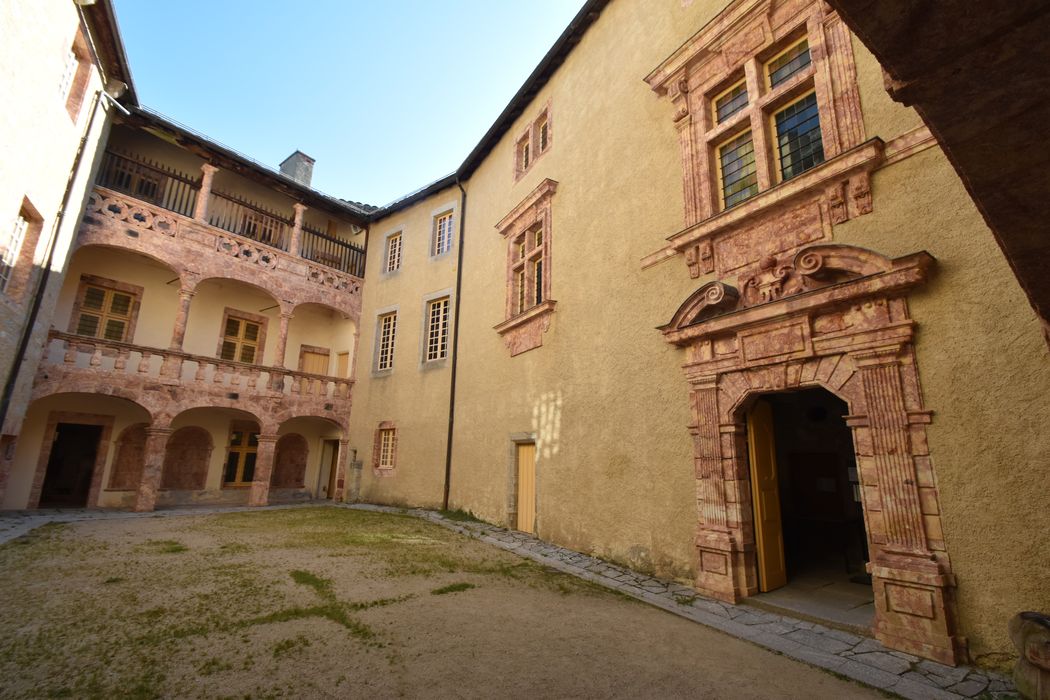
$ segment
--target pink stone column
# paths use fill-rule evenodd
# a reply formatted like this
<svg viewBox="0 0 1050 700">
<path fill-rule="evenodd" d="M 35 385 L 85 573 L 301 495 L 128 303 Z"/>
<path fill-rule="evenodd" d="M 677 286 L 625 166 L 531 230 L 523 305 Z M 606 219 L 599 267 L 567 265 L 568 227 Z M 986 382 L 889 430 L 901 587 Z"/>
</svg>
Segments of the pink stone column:
<svg viewBox="0 0 1050 700">
<path fill-rule="evenodd" d="M 258 445 L 257 447 L 255 468 L 253 481 L 251 485 L 248 503 L 249 506 L 264 506 L 268 504 L 268 496 L 273 468 L 275 453 L 275 448 L 278 436 L 274 434 L 260 434 L 257 438 Z"/>
<path fill-rule="evenodd" d="M 280 321 L 273 365 L 280 368 L 285 368 L 285 359 L 287 344 L 287 339 L 289 322 L 293 315 L 289 312 L 282 311 L 280 315 Z"/>
<path fill-rule="evenodd" d="M 344 438 L 339 440 L 339 445 L 337 454 L 336 465 L 335 488 L 333 496 L 333 500 L 337 502 L 343 501 L 345 496 L 345 490 L 347 466 L 350 455 L 349 444 L 349 440 Z"/>
<path fill-rule="evenodd" d="M 307 207 L 300 203 L 294 203 L 293 208 L 295 213 L 293 227 L 289 244 L 288 252 L 294 255 L 299 255 L 299 251 L 304 215 Z"/>
<path fill-rule="evenodd" d="M 151 427 L 146 429 L 146 439 L 144 452 L 142 473 L 134 506 L 134 512 L 145 512 L 154 511 L 157 495 L 160 485 L 167 442 L 172 432 L 172 429 Z"/>
<path fill-rule="evenodd" d="M 201 165 L 202 175 L 201 185 L 197 195 L 194 210 L 194 218 L 199 221 L 207 223 L 208 207 L 210 197 L 213 178 L 218 169 L 217 167 L 207 163 Z"/>
<path fill-rule="evenodd" d="M 169 349 L 175 351 L 182 351 L 183 344 L 188 322 L 188 316 L 190 309 L 190 305 L 195 292 L 192 288 L 182 287 L 179 292 L 179 305 L 176 316 L 174 325 L 172 338 Z"/>
</svg>

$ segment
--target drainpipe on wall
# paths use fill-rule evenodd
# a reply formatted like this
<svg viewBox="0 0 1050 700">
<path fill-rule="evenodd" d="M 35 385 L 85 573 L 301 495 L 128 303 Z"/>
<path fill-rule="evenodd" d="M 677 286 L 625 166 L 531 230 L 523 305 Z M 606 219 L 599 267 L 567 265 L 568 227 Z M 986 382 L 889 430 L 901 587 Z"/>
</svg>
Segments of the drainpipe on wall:
<svg viewBox="0 0 1050 700">
<path fill-rule="evenodd" d="M 467 205 L 467 194 L 460 180 L 458 171 L 456 177 L 456 184 L 461 193 L 461 198 L 459 232 L 453 325 L 451 371 L 447 436 L 445 466 L 444 483 L 442 506 L 443 510 L 448 510 L 450 490 L 452 453 L 455 415 L 455 402 L 458 361 L 458 343 L 460 316 L 460 307 L 463 267 L 464 236 Z"/>
<path fill-rule="evenodd" d="M 58 237 L 72 193 L 74 183 L 80 167 L 87 141 L 90 136 L 104 89 L 99 89 L 95 94 L 92 100 L 90 116 L 78 146 L 60 207 L 55 217 L 49 237 L 47 255 L 34 291 L 33 301 L 26 321 L 23 327 L 15 358 L 5 383 L 0 401 L 0 431 L 2 431 L 31 336 L 46 290 Z"/>
</svg>

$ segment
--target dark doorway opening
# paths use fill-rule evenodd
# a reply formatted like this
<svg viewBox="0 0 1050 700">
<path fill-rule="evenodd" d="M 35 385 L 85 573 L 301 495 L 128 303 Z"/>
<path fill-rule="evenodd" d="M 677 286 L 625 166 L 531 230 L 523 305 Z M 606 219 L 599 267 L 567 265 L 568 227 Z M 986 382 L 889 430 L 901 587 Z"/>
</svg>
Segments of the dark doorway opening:
<svg viewBox="0 0 1050 700">
<path fill-rule="evenodd" d="M 88 499 L 103 426 L 70 423 L 58 423 L 49 457 L 39 503 L 39 507 L 86 507 Z"/>
<path fill-rule="evenodd" d="M 767 395 L 758 401 L 767 403 L 766 431 L 771 433 L 772 457 L 780 516 L 783 570 L 776 582 L 760 581 L 763 601 L 817 618 L 859 628 L 868 628 L 874 613 L 871 579 L 866 569 L 868 551 L 859 479 L 851 429 L 846 424 L 847 404 L 822 388 Z M 759 542 L 760 548 L 776 546 L 768 535 Z M 756 519 L 762 518 L 762 502 L 756 502 Z M 762 411 L 753 410 L 751 421 L 757 421 Z M 766 527 L 776 527 L 765 518 Z"/>
</svg>

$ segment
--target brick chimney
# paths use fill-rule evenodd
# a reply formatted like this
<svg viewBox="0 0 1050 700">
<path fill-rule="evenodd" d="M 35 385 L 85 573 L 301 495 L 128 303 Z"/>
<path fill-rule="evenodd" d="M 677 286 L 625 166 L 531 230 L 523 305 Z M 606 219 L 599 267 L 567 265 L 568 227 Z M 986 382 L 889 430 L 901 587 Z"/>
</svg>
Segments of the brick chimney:
<svg viewBox="0 0 1050 700">
<path fill-rule="evenodd" d="M 306 186 L 310 186 L 312 177 L 312 171 L 315 160 L 298 150 L 296 150 L 280 164 L 279 168 L 281 173 Z"/>
</svg>

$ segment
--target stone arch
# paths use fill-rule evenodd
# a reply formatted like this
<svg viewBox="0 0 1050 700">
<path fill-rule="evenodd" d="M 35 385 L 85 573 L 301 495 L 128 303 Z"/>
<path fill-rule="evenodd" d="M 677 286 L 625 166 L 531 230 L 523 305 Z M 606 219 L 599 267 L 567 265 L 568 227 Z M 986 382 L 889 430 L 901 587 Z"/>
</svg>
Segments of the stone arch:
<svg viewBox="0 0 1050 700">
<path fill-rule="evenodd" d="M 287 433 L 279 438 L 276 443 L 273 473 L 271 479 L 271 487 L 276 489 L 285 488 L 301 488 L 305 486 L 305 475 L 309 451 L 307 440 L 298 433 Z"/>
<path fill-rule="evenodd" d="M 179 261 L 166 258 L 156 251 L 149 249 L 143 249 L 121 245 L 114 245 L 108 242 L 84 242 L 77 246 L 73 255 L 82 250 L 101 249 L 121 255 L 133 257 L 140 256 L 166 268 L 174 275 L 181 280 L 186 273 L 185 267 Z"/>
<path fill-rule="evenodd" d="M 953 664 L 966 658 L 965 639 L 955 634 L 955 580 L 941 530 L 938 496 L 924 430 L 932 417 L 923 404 L 913 342 L 915 326 L 908 313 L 906 291 L 924 282 L 933 261 L 925 252 L 891 260 L 871 251 L 840 245 L 821 245 L 800 249 L 790 264 L 779 264 L 772 255 L 762 259 L 738 278 L 739 291 L 724 282 L 708 283 L 692 294 L 661 330 L 668 342 L 688 349 L 685 372 L 690 391 L 698 511 L 697 545 L 698 554 L 697 589 L 713 597 L 733 601 L 757 593 L 757 562 L 746 432 L 746 409 L 758 395 L 817 386 L 846 401 L 860 477 L 876 604 L 875 633 L 887 646 Z"/>
<path fill-rule="evenodd" d="M 213 445 L 210 433 L 199 426 L 186 426 L 174 431 L 168 439 L 164 458 L 160 489 L 165 490 L 204 490 Z"/>
<path fill-rule="evenodd" d="M 116 442 L 116 453 L 111 467 L 108 488 L 112 490 L 132 490 L 137 489 L 141 480 L 145 457 L 147 423 L 135 423 L 125 428 L 121 433 Z"/>
</svg>

